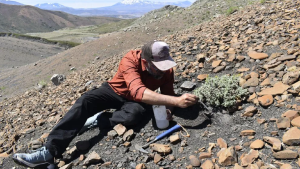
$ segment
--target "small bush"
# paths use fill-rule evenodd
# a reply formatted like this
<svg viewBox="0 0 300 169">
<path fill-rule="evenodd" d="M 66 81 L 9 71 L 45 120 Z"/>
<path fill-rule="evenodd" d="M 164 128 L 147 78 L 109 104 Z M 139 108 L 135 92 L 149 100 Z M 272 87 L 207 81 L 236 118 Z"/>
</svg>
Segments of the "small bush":
<svg viewBox="0 0 300 169">
<path fill-rule="evenodd" d="M 239 76 L 237 75 L 230 76 L 224 75 L 220 77 L 217 76 L 213 77 L 208 77 L 205 82 L 202 86 L 194 90 L 194 94 L 200 98 L 200 100 L 207 102 L 212 106 L 217 107 L 222 107 L 229 108 L 236 105 L 237 100 L 240 99 L 248 94 L 247 90 L 239 86 Z"/>
<path fill-rule="evenodd" d="M 1 86 L 0 89 L 0 91 L 3 91 L 7 88 L 5 86 Z"/>
<path fill-rule="evenodd" d="M 43 80 L 41 80 L 38 84 L 43 88 L 47 86 L 47 83 Z"/>
<path fill-rule="evenodd" d="M 239 9 L 235 6 L 231 6 L 230 8 L 226 10 L 226 14 L 229 15 L 237 11 Z"/>
<path fill-rule="evenodd" d="M 267 1 L 265 0 L 260 0 L 260 3 L 263 4 Z"/>
</svg>

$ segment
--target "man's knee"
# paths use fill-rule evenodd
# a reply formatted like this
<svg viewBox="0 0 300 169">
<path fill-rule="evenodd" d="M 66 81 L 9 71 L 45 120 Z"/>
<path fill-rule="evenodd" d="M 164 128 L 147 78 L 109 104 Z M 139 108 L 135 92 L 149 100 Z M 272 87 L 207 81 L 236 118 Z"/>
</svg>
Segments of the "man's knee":
<svg viewBox="0 0 300 169">
<path fill-rule="evenodd" d="M 132 102 L 134 103 L 128 103 L 122 107 L 122 110 L 126 112 L 126 115 L 124 121 L 124 125 L 135 125 L 139 123 L 142 119 L 143 115 L 146 111 L 146 110 L 141 104 Z"/>
</svg>

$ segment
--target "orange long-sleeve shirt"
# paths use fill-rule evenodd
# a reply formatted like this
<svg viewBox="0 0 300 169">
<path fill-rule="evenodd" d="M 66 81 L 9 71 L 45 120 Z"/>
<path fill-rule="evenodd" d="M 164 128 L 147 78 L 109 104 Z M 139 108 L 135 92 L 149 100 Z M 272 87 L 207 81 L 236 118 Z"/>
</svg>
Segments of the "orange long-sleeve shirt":
<svg viewBox="0 0 300 169">
<path fill-rule="evenodd" d="M 161 79 L 156 79 L 149 74 L 146 69 L 145 65 L 141 61 L 141 50 L 132 50 L 126 54 L 122 59 L 119 65 L 118 71 L 115 75 L 112 80 L 108 81 L 108 83 L 117 94 L 128 99 L 140 102 L 142 100 L 143 94 L 146 88 L 147 88 L 153 91 L 160 88 L 162 94 L 169 95 L 175 95 L 173 86 L 174 80 L 174 74 L 173 69 L 167 70 L 164 75 Z"/>
</svg>

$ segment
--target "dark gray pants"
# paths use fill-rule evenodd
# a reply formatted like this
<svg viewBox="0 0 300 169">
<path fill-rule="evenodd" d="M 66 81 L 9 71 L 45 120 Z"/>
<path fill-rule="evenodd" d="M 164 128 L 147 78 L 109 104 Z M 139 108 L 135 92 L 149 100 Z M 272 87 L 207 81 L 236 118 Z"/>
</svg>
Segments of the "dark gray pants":
<svg viewBox="0 0 300 169">
<path fill-rule="evenodd" d="M 113 113 L 111 118 L 102 118 L 102 114 L 98 122 L 100 129 L 108 128 L 115 125 L 120 123 L 126 126 L 136 125 L 141 121 L 144 113 L 146 112 L 145 107 L 147 105 L 138 102 L 130 101 L 116 94 L 107 83 L 103 83 L 101 87 L 87 92 L 78 99 L 72 107 L 66 114 L 63 118 L 52 130 L 49 135 L 47 139 L 46 147 L 50 152 L 53 156 L 58 157 L 64 152 L 70 143 L 78 133 L 85 123 L 87 119 L 97 113 L 106 109 L 118 109 Z"/>
</svg>

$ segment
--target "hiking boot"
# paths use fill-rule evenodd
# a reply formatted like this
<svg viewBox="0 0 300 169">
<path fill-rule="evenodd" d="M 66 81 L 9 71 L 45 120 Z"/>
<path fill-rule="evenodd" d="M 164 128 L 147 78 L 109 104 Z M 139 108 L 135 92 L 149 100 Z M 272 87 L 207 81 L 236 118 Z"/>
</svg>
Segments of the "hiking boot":
<svg viewBox="0 0 300 169">
<path fill-rule="evenodd" d="M 34 152 L 40 151 L 44 149 L 44 146 L 41 147 L 37 149 L 36 149 L 33 150 L 33 149 L 26 151 L 31 154 L 32 153 L 36 153 Z"/>
<path fill-rule="evenodd" d="M 86 131 L 90 129 L 98 126 L 98 120 L 103 112 L 98 112 L 100 113 L 97 113 L 93 116 L 87 119 L 86 123 L 84 125 L 79 132 L 78 135 L 80 135 Z"/>
<path fill-rule="evenodd" d="M 25 166 L 35 168 L 35 167 L 48 166 L 52 164 L 54 164 L 54 157 L 50 154 L 49 150 L 46 149 L 46 147 L 42 147 L 33 153 L 29 154 L 23 153 L 17 153 L 13 155 L 13 159 L 15 162 Z"/>
</svg>

